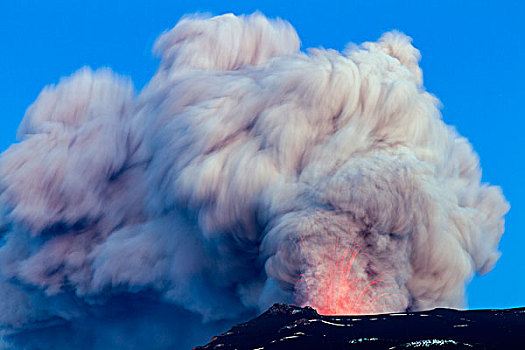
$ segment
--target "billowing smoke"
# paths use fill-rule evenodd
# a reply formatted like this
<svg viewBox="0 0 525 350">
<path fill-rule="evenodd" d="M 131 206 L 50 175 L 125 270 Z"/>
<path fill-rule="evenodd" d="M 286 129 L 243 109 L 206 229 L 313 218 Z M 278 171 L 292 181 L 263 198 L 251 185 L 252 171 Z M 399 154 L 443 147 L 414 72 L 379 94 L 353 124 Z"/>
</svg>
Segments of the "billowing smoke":
<svg viewBox="0 0 525 350">
<path fill-rule="evenodd" d="M 437 99 L 423 89 L 420 55 L 408 37 L 398 32 L 386 33 L 376 42 L 348 46 L 344 53 L 317 48 L 302 53 L 298 36 L 289 23 L 255 14 L 250 16 L 186 17 L 158 39 L 154 50 L 161 58 L 160 68 L 145 89 L 136 94 L 131 81 L 108 70 L 83 69 L 44 90 L 27 112 L 18 132 L 18 141 L 0 156 L 0 193 L 2 242 L 0 249 L 0 323 L 3 329 L 3 347 L 38 349 L 44 344 L 57 348 L 184 348 L 206 340 L 210 335 L 279 301 L 312 305 L 328 313 L 384 312 L 444 307 L 464 307 L 464 288 L 474 273 L 489 272 L 498 258 L 497 246 L 504 229 L 503 215 L 509 210 L 499 188 L 483 184 L 477 157 L 468 141 L 442 122 Z"/>
</svg>

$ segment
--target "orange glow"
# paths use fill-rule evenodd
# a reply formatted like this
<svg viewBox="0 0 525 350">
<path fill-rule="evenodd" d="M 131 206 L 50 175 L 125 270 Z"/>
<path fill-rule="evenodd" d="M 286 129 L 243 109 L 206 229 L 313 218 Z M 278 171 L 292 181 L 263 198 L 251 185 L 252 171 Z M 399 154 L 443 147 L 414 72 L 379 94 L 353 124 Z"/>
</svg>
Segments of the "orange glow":
<svg viewBox="0 0 525 350">
<path fill-rule="evenodd" d="M 335 243 L 329 253 L 329 259 L 321 263 L 329 268 L 324 275 L 315 274 L 315 281 L 311 281 L 307 278 L 308 273 L 301 274 L 296 284 L 296 290 L 302 291 L 306 299 L 300 302 L 303 306 L 308 305 L 314 307 L 320 314 L 329 315 L 350 315 L 383 313 L 395 311 L 393 304 L 401 294 L 391 292 L 393 285 L 389 270 L 379 274 L 371 280 L 364 277 L 359 277 L 353 269 L 354 265 L 361 256 L 366 257 L 361 246 L 342 247 L 337 236 Z M 298 244 L 302 251 L 308 254 L 308 248 L 302 239 Z M 372 270 L 376 270 L 372 264 L 367 264 Z M 325 235 L 328 240 L 328 232 L 325 228 Z"/>
</svg>

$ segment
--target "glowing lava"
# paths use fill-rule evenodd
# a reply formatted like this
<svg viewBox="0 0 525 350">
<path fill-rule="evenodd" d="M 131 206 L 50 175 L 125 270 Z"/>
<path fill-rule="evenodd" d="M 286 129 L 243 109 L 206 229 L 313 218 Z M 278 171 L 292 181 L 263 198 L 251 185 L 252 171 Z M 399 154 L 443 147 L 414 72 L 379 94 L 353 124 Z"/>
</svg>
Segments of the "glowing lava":
<svg viewBox="0 0 525 350">
<path fill-rule="evenodd" d="M 320 314 L 329 315 L 344 315 L 385 313 L 395 311 L 395 299 L 401 297 L 399 293 L 394 292 L 392 276 L 389 271 L 378 273 L 356 273 L 354 268 L 360 257 L 364 257 L 370 262 L 370 257 L 363 251 L 362 247 L 356 244 L 344 248 L 341 244 L 338 236 L 329 253 L 329 258 L 322 262 L 327 272 L 322 274 L 317 273 L 313 279 L 311 271 L 307 271 L 300 275 L 295 288 L 303 297 L 298 297 L 298 302 L 303 306 L 308 305 L 314 307 Z M 298 244 L 302 251 L 308 254 L 308 250 L 305 242 L 301 240 Z M 372 264 L 368 262 L 366 271 L 378 271 Z M 327 240 L 329 235 L 325 227 L 325 233 Z"/>
</svg>

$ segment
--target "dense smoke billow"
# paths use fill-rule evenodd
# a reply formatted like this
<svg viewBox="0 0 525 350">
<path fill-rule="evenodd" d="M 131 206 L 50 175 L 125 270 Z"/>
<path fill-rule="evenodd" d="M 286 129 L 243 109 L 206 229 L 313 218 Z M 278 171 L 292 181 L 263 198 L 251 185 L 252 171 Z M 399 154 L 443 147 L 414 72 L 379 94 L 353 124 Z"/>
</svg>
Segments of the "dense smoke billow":
<svg viewBox="0 0 525 350">
<path fill-rule="evenodd" d="M 464 307 L 464 286 L 474 274 L 491 270 L 499 255 L 497 248 L 504 229 L 503 216 L 509 208 L 499 188 L 480 183 L 481 175 L 477 157 L 468 141 L 442 122 L 437 99 L 423 88 L 419 51 L 411 45 L 411 39 L 398 32 L 387 32 L 376 42 L 348 46 L 344 53 L 321 49 L 300 51 L 300 40 L 290 24 L 255 14 L 248 16 L 186 17 L 158 39 L 154 51 L 161 57 L 160 68 L 146 87 L 136 94 L 131 81 L 106 69 L 94 71 L 84 68 L 43 91 L 27 112 L 17 134 L 19 140 L 0 156 L 0 232 L 0 324 L 3 347 L 32 348 L 186 348 L 276 302 L 305 303 L 335 313 L 417 310 L 438 307 Z"/>
</svg>

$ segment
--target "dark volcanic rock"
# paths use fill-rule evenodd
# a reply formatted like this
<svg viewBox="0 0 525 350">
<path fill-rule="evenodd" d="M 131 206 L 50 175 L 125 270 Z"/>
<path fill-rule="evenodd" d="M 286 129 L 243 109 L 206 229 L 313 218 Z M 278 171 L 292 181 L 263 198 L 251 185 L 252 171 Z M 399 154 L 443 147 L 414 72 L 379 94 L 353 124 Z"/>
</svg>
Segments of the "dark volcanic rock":
<svg viewBox="0 0 525 350">
<path fill-rule="evenodd" d="M 320 316 L 313 308 L 307 307 L 303 308 L 282 304 L 275 304 L 263 314 L 248 322 L 234 326 L 231 330 L 212 339 L 210 343 L 197 349 L 260 349 L 418 349 L 525 349 L 525 308 L 502 310 L 483 310 L 461 311 L 449 309 L 437 309 L 430 311 L 361 316 Z"/>
</svg>

